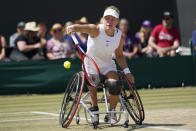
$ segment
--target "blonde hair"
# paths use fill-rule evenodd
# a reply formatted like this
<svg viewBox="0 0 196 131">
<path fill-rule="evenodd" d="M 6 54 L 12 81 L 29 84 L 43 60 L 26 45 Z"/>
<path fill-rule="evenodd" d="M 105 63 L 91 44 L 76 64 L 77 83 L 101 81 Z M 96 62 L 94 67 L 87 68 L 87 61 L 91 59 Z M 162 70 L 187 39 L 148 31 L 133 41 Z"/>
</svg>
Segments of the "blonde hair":
<svg viewBox="0 0 196 131">
<path fill-rule="evenodd" d="M 147 37 L 149 37 L 152 29 L 151 27 L 147 27 L 149 28 L 148 32 L 149 30 L 148 34 L 145 33 L 144 28 L 142 25 L 139 32 L 138 31 L 140 39 L 142 43 L 144 42 Z"/>
<path fill-rule="evenodd" d="M 116 6 L 110 5 L 112 6 L 108 6 L 105 10 L 106 11 L 107 9 L 111 9 L 115 10 L 120 16 L 120 11 Z"/>
</svg>

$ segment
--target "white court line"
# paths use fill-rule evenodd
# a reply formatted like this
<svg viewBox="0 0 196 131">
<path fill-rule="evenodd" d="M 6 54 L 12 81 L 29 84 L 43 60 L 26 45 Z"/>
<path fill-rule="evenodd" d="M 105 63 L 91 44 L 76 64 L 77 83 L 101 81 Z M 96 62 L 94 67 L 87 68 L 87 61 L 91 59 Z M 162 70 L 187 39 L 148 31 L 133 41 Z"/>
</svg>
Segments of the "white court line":
<svg viewBox="0 0 196 131">
<path fill-rule="evenodd" d="M 1 112 L 0 111 L 0 115 L 11 114 L 27 114 L 28 113 L 28 114 L 32 112 Z"/>
<path fill-rule="evenodd" d="M 164 130 L 171 131 L 190 131 L 190 130 L 176 129 L 170 128 L 166 128 L 158 126 L 157 127 L 151 126 L 142 125 L 138 125 L 136 126 L 142 127 L 154 129 Z M 59 116 L 60 115 L 55 113 L 41 112 L 37 111 L 34 111 L 30 113 L 40 114 L 47 115 L 55 116 Z M 80 117 L 81 120 L 85 120 L 87 119 L 83 118 Z"/>
<path fill-rule="evenodd" d="M 59 116 L 59 114 L 54 113 L 42 112 L 36 111 L 32 111 L 34 112 L 30 112 L 36 114 L 48 115 L 55 116 Z M 80 117 L 81 120 L 86 120 L 86 118 L 82 118 Z M 90 121 L 92 119 L 87 119 Z M 101 121 L 99 122 L 103 122 L 105 121 Z M 74 118 L 76 118 L 75 116 Z"/>
<path fill-rule="evenodd" d="M 46 115 L 55 116 L 59 116 L 59 114 L 54 113 L 42 112 L 37 111 L 33 111 L 30 113 L 39 114 Z"/>
<path fill-rule="evenodd" d="M 23 121 L 27 121 L 38 120 L 42 120 L 55 119 L 59 119 L 57 118 L 33 118 L 35 119 L 31 118 L 33 119 L 22 119 L 8 120 L 0 120 L 0 123 L 7 122 L 14 122 Z"/>
</svg>

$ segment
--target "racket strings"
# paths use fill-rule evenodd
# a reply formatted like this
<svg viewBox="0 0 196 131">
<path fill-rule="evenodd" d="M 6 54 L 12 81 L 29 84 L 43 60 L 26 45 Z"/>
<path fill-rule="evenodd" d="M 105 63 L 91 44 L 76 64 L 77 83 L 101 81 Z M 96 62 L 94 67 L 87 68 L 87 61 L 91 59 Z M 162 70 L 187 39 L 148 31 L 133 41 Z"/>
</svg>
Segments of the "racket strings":
<svg viewBox="0 0 196 131">
<path fill-rule="evenodd" d="M 97 86 L 100 82 L 100 78 L 99 71 L 96 66 L 92 59 L 88 58 L 90 57 L 85 57 L 84 60 L 85 66 L 84 66 L 86 73 L 88 77 L 87 79 L 89 79 L 92 84 Z"/>
</svg>

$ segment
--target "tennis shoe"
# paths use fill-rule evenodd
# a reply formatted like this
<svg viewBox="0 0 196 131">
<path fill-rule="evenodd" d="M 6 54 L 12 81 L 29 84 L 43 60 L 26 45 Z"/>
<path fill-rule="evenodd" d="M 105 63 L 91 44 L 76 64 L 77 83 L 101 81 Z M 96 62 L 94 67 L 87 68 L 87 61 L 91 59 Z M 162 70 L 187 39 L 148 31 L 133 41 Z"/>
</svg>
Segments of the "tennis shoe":
<svg viewBox="0 0 196 131">
<path fill-rule="evenodd" d="M 114 124 L 118 122 L 117 118 L 116 113 L 109 113 L 111 114 L 107 114 L 105 118 L 107 118 L 107 123 Z M 111 110 L 114 111 L 116 110 Z"/>
</svg>

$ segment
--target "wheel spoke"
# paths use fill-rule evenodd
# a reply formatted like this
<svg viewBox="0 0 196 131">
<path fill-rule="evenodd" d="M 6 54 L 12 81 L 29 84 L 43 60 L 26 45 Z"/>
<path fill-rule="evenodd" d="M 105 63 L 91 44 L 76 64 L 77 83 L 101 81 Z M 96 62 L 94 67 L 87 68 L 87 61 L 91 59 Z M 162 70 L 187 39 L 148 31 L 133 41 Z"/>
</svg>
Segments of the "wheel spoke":
<svg viewBox="0 0 196 131">
<path fill-rule="evenodd" d="M 123 85 L 121 93 L 121 97 L 124 98 L 124 103 L 126 107 L 129 114 L 136 123 L 137 124 L 141 124 L 144 119 L 144 111 L 143 106 L 141 100 L 137 91 L 134 87 L 128 80 L 125 75 L 121 72 L 119 72 L 120 80 L 121 80 Z"/>
<path fill-rule="evenodd" d="M 62 126 L 62 127 L 67 128 L 71 122 L 76 111 L 79 103 L 78 101 L 81 93 L 80 91 L 83 89 L 84 83 L 84 75 L 81 76 L 80 73 L 76 73 L 71 79 L 68 84 L 66 88 L 62 102 L 61 108 L 60 111 L 59 119 L 60 123 Z"/>
</svg>

